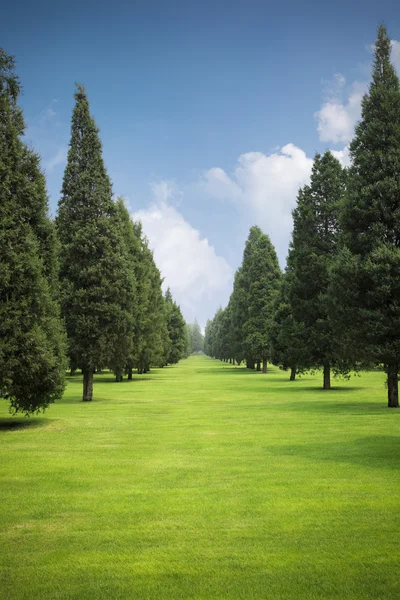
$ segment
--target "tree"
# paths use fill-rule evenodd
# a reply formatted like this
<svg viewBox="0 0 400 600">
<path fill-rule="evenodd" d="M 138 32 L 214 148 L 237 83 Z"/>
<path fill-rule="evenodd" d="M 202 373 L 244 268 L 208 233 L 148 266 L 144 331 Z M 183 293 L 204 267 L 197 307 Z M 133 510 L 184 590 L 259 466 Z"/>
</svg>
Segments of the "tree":
<svg viewBox="0 0 400 600">
<path fill-rule="evenodd" d="M 98 130 L 90 113 L 88 100 L 83 86 L 77 86 L 75 97 L 76 103 L 73 111 L 70 143 L 57 219 L 57 227 L 61 244 L 61 267 L 60 271 L 62 312 L 66 322 L 70 362 L 83 370 L 83 401 L 91 401 L 93 392 L 93 373 L 96 368 L 126 361 L 130 351 L 134 289 L 132 274 L 125 250 L 118 211 L 112 199 L 111 184 L 104 165 Z"/>
<path fill-rule="evenodd" d="M 166 363 L 168 364 L 175 364 L 184 356 L 185 342 L 185 323 L 180 308 L 173 299 L 169 288 L 168 288 L 165 295 L 166 310 L 167 316 L 167 322 L 169 345 Z"/>
<path fill-rule="evenodd" d="M 116 207 L 119 223 L 118 223 L 123 239 L 123 247 L 131 277 L 132 293 L 133 291 L 130 307 L 132 311 L 131 318 L 128 324 L 129 328 L 129 332 L 125 339 L 126 345 L 120 346 L 114 353 L 108 366 L 115 372 L 117 381 L 122 381 L 123 373 L 126 371 L 128 375 L 128 380 L 132 380 L 132 370 L 134 362 L 134 330 L 140 318 L 140 309 L 138 301 L 138 280 L 140 273 L 138 265 L 141 251 L 140 242 L 135 233 L 134 224 L 125 205 L 123 198 L 119 197 L 116 202 Z"/>
<path fill-rule="evenodd" d="M 290 369 L 290 380 L 294 381 L 297 373 L 303 371 L 303 366 L 304 347 L 307 343 L 303 324 L 299 323 L 294 319 L 289 299 L 290 271 L 289 266 L 283 278 L 280 291 L 274 305 L 273 318 L 270 333 L 270 345 L 271 360 L 273 364 L 277 365 L 284 370 Z"/>
<path fill-rule="evenodd" d="M 244 350 L 247 358 L 257 361 L 257 368 L 259 371 L 261 360 L 263 364 L 263 373 L 267 372 L 267 363 L 270 345 L 270 330 L 272 322 L 274 304 L 279 290 L 281 274 L 276 252 L 267 235 L 263 233 L 259 227 L 254 226 L 250 230 L 249 236 L 246 242 L 241 272 L 247 292 L 246 302 L 247 306 L 247 318 L 243 325 L 244 343 Z"/>
<path fill-rule="evenodd" d="M 161 366 L 165 364 L 168 351 L 169 343 L 165 302 L 162 291 L 162 278 L 154 260 L 153 254 L 148 245 L 148 241 L 143 234 L 141 222 L 135 222 L 134 227 L 135 234 L 140 244 L 140 255 L 137 264 L 137 301 L 138 311 L 134 329 L 134 363 L 140 374 L 147 373 L 151 366 Z"/>
<path fill-rule="evenodd" d="M 57 301 L 57 248 L 54 227 L 48 216 L 48 203 L 44 180 L 38 155 L 28 148 L 21 139 L 25 128 L 22 112 L 17 103 L 20 91 L 20 84 L 14 72 L 14 60 L 0 48 L 0 291 L 0 395 L 9 400 L 11 412 L 28 414 L 44 410 L 48 405 L 61 397 L 64 387 L 65 363 L 65 351 L 64 338 Z"/>
<path fill-rule="evenodd" d="M 341 222 L 342 232 L 342 248 L 332 270 L 332 280 L 330 288 L 331 314 L 336 323 L 343 350 L 348 360 L 383 365 L 387 375 L 388 407 L 398 407 L 398 377 L 400 366 L 400 148 L 400 89 L 399 80 L 390 61 L 391 45 L 385 27 L 380 25 L 376 44 L 372 82 L 362 102 L 362 117 L 355 130 L 355 136 L 350 145 L 352 165 L 349 171 L 348 186 Z"/>
<path fill-rule="evenodd" d="M 328 313 L 328 299 L 329 271 L 338 250 L 339 228 L 338 221 L 340 204 L 343 198 L 345 187 L 345 177 L 339 161 L 328 151 L 323 156 L 316 154 L 312 170 L 310 185 L 305 186 L 299 190 L 297 206 L 293 213 L 294 226 L 292 242 L 288 260 L 293 268 L 289 290 L 290 303 L 294 319 L 305 328 L 308 342 L 303 346 L 302 361 L 310 368 L 323 367 L 323 389 L 330 389 L 330 375 L 332 366 L 337 370 L 342 369 L 335 338 L 333 326 Z"/>
<path fill-rule="evenodd" d="M 196 318 L 194 322 L 190 325 L 191 329 L 191 353 L 198 353 L 203 351 L 204 339 L 199 325 Z"/>
</svg>

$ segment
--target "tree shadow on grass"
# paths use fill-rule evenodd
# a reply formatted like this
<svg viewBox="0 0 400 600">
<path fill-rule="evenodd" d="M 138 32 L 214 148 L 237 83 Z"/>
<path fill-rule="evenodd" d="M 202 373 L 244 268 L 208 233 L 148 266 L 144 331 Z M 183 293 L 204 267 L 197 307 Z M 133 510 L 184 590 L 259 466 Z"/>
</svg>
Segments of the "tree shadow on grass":
<svg viewBox="0 0 400 600">
<path fill-rule="evenodd" d="M 10 417 L 8 418 L 0 418 L 0 432 L 13 431 L 24 429 L 32 429 L 42 427 L 49 424 L 50 419 L 38 418 L 22 418 Z"/>
<path fill-rule="evenodd" d="M 299 456 L 319 462 L 324 461 L 340 463 L 348 463 L 386 470 L 388 469 L 398 471 L 400 468 L 400 438 L 395 436 L 376 435 L 378 436 L 367 436 L 346 442 L 342 441 L 326 443 L 290 445 L 281 447 L 279 454 L 290 456 Z M 276 452 L 276 446 L 273 451 Z"/>
</svg>

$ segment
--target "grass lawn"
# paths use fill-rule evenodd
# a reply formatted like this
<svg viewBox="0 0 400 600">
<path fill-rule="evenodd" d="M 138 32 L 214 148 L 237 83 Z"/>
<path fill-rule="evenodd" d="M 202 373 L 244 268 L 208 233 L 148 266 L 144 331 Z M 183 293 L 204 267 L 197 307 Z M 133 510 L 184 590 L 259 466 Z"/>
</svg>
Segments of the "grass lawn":
<svg viewBox="0 0 400 600">
<path fill-rule="evenodd" d="M 319 389 L 321 377 L 306 376 L 290 383 L 288 374 L 272 368 L 266 376 L 198 355 L 178 364 L 117 384 L 110 375 L 95 376 L 95 400 L 91 403 L 80 403 L 82 382 L 79 376 L 70 379 L 63 401 L 50 407 L 44 416 L 27 419 L 10 417 L 6 402 L 0 402 L 1 568 L 0 597 L 6 599 L 163 599 L 167 600 L 266 599 L 400 599 L 400 411 L 387 409 L 383 373 L 370 373 L 338 384 L 339 388 L 326 392 Z"/>
</svg>

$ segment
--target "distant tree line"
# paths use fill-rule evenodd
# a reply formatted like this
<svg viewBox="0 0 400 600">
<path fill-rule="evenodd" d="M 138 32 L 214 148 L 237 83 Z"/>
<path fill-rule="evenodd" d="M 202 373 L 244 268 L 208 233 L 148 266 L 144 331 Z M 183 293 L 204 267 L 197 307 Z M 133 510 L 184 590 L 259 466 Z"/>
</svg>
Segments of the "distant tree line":
<svg viewBox="0 0 400 600">
<path fill-rule="evenodd" d="M 205 330 L 204 352 L 213 357 L 240 363 L 245 359 L 248 367 L 267 370 L 267 360 L 290 372 L 290 379 L 294 380 L 297 373 L 322 368 L 324 389 L 329 389 L 331 373 L 347 375 L 350 371 L 377 366 L 383 368 L 387 374 L 388 407 L 398 407 L 398 379 L 400 368 L 400 89 L 399 80 L 390 59 L 391 45 L 385 27 L 380 25 L 376 42 L 372 83 L 362 102 L 362 116 L 350 146 L 351 166 L 345 170 L 329 151 L 315 156 L 310 183 L 299 190 L 296 207 L 293 213 L 294 226 L 285 273 L 280 272 L 275 251 L 268 237 L 257 227 L 252 227 L 245 247 L 242 264 L 235 276 L 233 289 L 227 308 L 218 310 L 213 320 L 208 321 Z"/>
<path fill-rule="evenodd" d="M 133 368 L 144 374 L 153 366 L 161 367 L 178 362 L 187 352 L 189 342 L 187 328 L 181 312 L 168 289 L 163 296 L 161 276 L 139 222 L 133 222 L 121 198 L 113 200 L 111 183 L 104 165 L 99 132 L 92 117 L 84 87 L 77 86 L 72 119 L 70 144 L 56 221 L 49 218 L 46 184 L 38 155 L 23 142 L 25 124 L 18 102 L 20 83 L 14 71 L 14 60 L 0 49 L 0 396 L 9 400 L 12 412 L 32 413 L 45 408 L 61 396 L 64 389 L 66 368 L 83 371 L 83 401 L 93 400 L 93 372 L 106 368 L 112 369 L 118 382 L 126 375 L 131 380 Z"/>
</svg>

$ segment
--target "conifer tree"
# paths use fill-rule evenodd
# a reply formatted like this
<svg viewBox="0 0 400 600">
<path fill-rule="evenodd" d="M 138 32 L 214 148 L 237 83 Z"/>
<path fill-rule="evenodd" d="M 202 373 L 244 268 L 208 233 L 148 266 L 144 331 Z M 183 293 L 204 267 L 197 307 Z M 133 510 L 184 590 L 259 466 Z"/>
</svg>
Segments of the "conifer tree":
<svg viewBox="0 0 400 600">
<path fill-rule="evenodd" d="M 165 295 L 165 299 L 167 315 L 167 322 L 169 345 L 168 353 L 166 362 L 169 364 L 175 364 L 184 356 L 185 342 L 185 323 L 180 308 L 173 299 L 169 288 L 168 288 Z"/>
<path fill-rule="evenodd" d="M 70 362 L 83 370 L 83 401 L 92 401 L 94 369 L 113 364 L 117 352 L 119 365 L 126 359 L 129 352 L 132 312 L 132 301 L 134 294 L 132 274 L 127 259 L 117 210 L 112 198 L 111 184 L 104 165 L 98 130 L 90 113 L 88 100 L 83 86 L 77 86 L 75 97 L 76 102 L 72 116 L 71 137 L 57 220 L 57 225 L 61 246 L 61 267 L 60 271 L 62 306 L 62 312 L 66 322 Z"/>
<path fill-rule="evenodd" d="M 195 321 L 190 325 L 191 329 L 191 353 L 198 353 L 203 351 L 204 338 L 201 332 L 200 326 L 195 318 Z"/>
<path fill-rule="evenodd" d="M 132 380 L 132 371 L 134 360 L 134 330 L 139 318 L 138 293 L 137 289 L 138 285 L 137 279 L 140 275 L 138 267 L 138 263 L 140 259 L 140 243 L 135 233 L 134 224 L 125 205 L 123 198 L 118 198 L 116 204 L 118 223 L 123 239 L 123 251 L 125 251 L 128 268 L 130 273 L 133 296 L 130 303 L 131 319 L 125 322 L 128 328 L 127 334 L 124 338 L 125 344 L 118 347 L 114 353 L 108 366 L 114 371 L 117 381 L 121 381 L 125 370 L 128 375 L 128 379 Z"/>
<path fill-rule="evenodd" d="M 290 381 L 295 380 L 296 374 L 303 371 L 303 364 L 305 351 L 303 347 L 307 344 L 303 324 L 298 322 L 294 319 L 289 299 L 290 271 L 288 267 L 282 281 L 280 292 L 275 302 L 273 318 L 270 333 L 270 342 L 271 362 L 284 370 L 290 369 Z"/>
<path fill-rule="evenodd" d="M 345 182 L 344 172 L 338 160 L 329 151 L 322 155 L 316 154 L 313 166 L 310 184 L 299 190 L 297 206 L 293 213 L 294 226 L 292 242 L 288 260 L 293 268 L 289 290 L 291 308 L 294 319 L 305 327 L 307 342 L 303 347 L 303 362 L 310 368 L 323 368 L 323 389 L 330 389 L 330 380 L 331 368 L 341 369 L 340 361 L 334 335 L 333 326 L 328 314 L 328 297 L 329 271 L 338 249 L 339 229 L 338 223 L 340 203 L 343 199 Z"/>
<path fill-rule="evenodd" d="M 242 273 L 247 293 L 247 318 L 243 326 L 245 357 L 256 361 L 259 371 L 261 360 L 263 364 L 263 372 L 266 372 L 270 346 L 270 329 L 272 322 L 274 304 L 279 290 L 281 274 L 276 252 L 267 235 L 263 233 L 259 227 L 254 226 L 250 230 L 249 236 L 245 246 L 242 268 Z"/>
<path fill-rule="evenodd" d="M 20 90 L 20 84 L 14 72 L 14 60 L 0 48 L 0 291 L 0 395 L 10 401 L 10 410 L 15 413 L 20 412 L 28 414 L 42 410 L 61 396 L 64 388 L 65 362 L 64 336 L 59 316 L 59 308 L 56 301 L 57 291 L 57 248 L 54 227 L 48 216 L 48 203 L 44 178 L 40 168 L 39 157 L 22 142 L 25 127 L 22 112 L 17 103 Z"/>
<path fill-rule="evenodd" d="M 336 324 L 343 351 L 351 362 L 360 361 L 384 366 L 387 375 L 388 407 L 398 407 L 398 376 L 400 368 L 400 125 L 400 91 L 399 80 L 390 61 L 391 44 L 385 28 L 380 25 L 376 44 L 372 82 L 362 102 L 362 117 L 355 130 L 355 137 L 350 145 L 352 165 L 349 171 L 348 188 L 341 221 L 343 247 L 333 268 L 330 290 L 332 318 Z"/>
<path fill-rule="evenodd" d="M 141 222 L 135 222 L 134 227 L 135 234 L 140 244 L 140 256 L 137 265 L 137 303 L 138 309 L 134 329 L 134 363 L 140 374 L 147 373 L 151 366 L 161 366 L 165 364 L 169 341 L 165 303 L 162 291 L 162 278 L 154 260 L 153 254 L 149 247 L 147 238 L 143 234 Z"/>
</svg>

